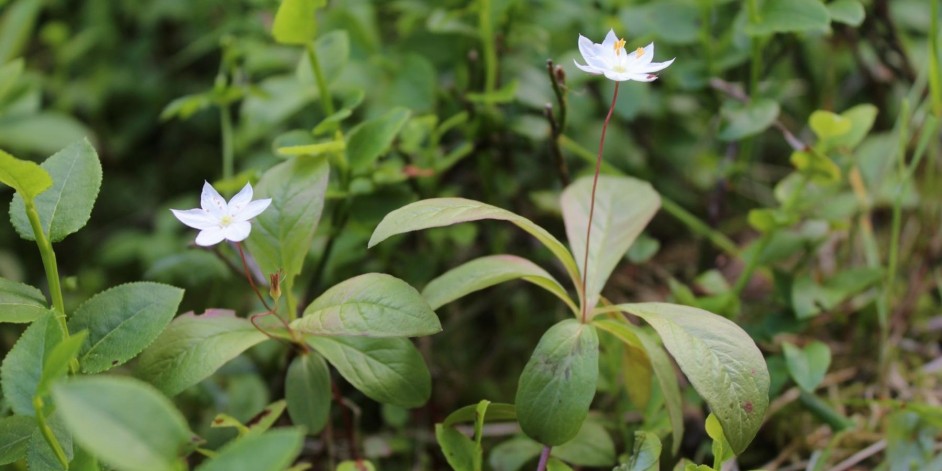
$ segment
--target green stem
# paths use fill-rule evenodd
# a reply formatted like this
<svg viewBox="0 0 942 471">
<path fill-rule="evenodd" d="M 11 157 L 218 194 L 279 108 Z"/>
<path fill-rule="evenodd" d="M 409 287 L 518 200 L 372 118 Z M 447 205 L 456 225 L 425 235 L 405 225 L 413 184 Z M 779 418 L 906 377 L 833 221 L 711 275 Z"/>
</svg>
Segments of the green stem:
<svg viewBox="0 0 942 471">
<path fill-rule="evenodd" d="M 41 256 L 46 276 L 52 302 L 56 317 L 66 339 L 69 337 L 69 333 L 66 322 L 66 315 L 55 253 L 48 238 L 46 236 L 42 228 L 39 215 L 32 201 L 24 198 L 26 208 L 26 212 Z"/>
<path fill-rule="evenodd" d="M 814 415 L 831 427 L 834 432 L 838 432 L 842 430 L 854 427 L 855 423 L 851 420 L 832 408 L 824 401 L 815 395 L 806 391 L 802 390 L 799 397 L 800 402 Z"/>
<path fill-rule="evenodd" d="M 231 179 L 234 173 L 234 153 L 233 134 L 232 121 L 229 106 L 230 105 L 226 104 L 219 107 L 220 113 L 220 121 L 222 145 L 223 169 L 223 179 L 227 180 Z"/>
<path fill-rule="evenodd" d="M 586 241 L 584 255 L 584 262 L 582 265 L 582 278 L 581 282 L 582 300 L 582 308 L 581 319 L 584 324 L 587 320 L 587 316 L 589 307 L 588 302 L 587 284 L 588 264 L 591 231 L 594 213 L 597 186 L 601 167 L 604 144 L 607 128 L 614 111 L 617 99 L 620 82 L 616 81 L 610 108 L 603 123 L 596 162 L 590 201 L 590 210 L 586 230 Z"/>
<path fill-rule="evenodd" d="M 312 70 L 321 99 L 323 110 L 326 116 L 330 116 L 334 114 L 334 107 L 327 83 L 319 62 L 315 46 L 310 42 L 306 44 L 306 50 Z"/>
<path fill-rule="evenodd" d="M 484 90 L 485 94 L 490 94 L 495 90 L 497 79 L 497 58 L 494 44 L 493 29 L 491 22 L 491 4 L 490 0 L 480 0 L 479 5 L 479 26 L 483 52 L 485 69 L 485 85 Z"/>
<path fill-rule="evenodd" d="M 46 421 L 43 411 L 43 402 L 40 397 L 36 396 L 32 400 L 38 426 L 45 440 L 49 444 L 62 467 L 67 470 L 69 469 L 69 460 L 58 440 Z"/>
<path fill-rule="evenodd" d="M 942 118 L 942 76 L 942 71 L 939 66 L 939 47 L 938 43 L 939 29 L 939 0 L 931 0 L 931 4 L 929 40 L 929 86 L 932 99 L 932 110 L 936 117 Z"/>
</svg>

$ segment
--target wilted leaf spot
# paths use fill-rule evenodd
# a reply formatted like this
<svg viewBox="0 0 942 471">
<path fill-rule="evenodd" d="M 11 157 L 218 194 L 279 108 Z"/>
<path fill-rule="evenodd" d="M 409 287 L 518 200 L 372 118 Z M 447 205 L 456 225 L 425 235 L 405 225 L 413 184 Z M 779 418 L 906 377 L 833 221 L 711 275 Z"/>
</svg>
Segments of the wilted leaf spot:
<svg viewBox="0 0 942 471">
<path fill-rule="evenodd" d="M 746 401 L 742 406 L 744 411 L 747 413 L 752 413 L 754 408 L 752 402 L 750 401 Z"/>
<path fill-rule="evenodd" d="M 271 410 L 266 408 L 258 414 L 250 419 L 245 425 L 249 427 L 258 423 L 264 418 L 268 415 L 271 414 Z"/>
</svg>

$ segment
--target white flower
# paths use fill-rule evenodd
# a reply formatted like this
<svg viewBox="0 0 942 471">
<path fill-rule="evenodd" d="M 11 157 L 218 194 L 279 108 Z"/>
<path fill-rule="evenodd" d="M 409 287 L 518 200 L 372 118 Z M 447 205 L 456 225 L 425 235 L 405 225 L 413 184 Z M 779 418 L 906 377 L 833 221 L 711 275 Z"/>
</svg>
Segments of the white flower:
<svg viewBox="0 0 942 471">
<path fill-rule="evenodd" d="M 175 217 L 187 226 L 201 230 L 195 239 L 196 244 L 203 246 L 210 246 L 225 240 L 236 242 L 244 241 L 249 235 L 251 230 L 250 220 L 265 210 L 272 203 L 270 198 L 252 201 L 253 190 L 250 184 L 246 184 L 244 188 L 227 203 L 224 199 L 208 182 L 204 182 L 201 197 L 201 208 L 186 210 L 171 209 Z"/>
<path fill-rule="evenodd" d="M 613 30 L 610 30 L 603 42 L 599 44 L 594 43 L 589 39 L 580 34 L 578 43 L 579 49 L 587 65 L 575 63 L 577 67 L 586 72 L 598 75 L 603 74 L 609 79 L 616 81 L 632 80 L 646 82 L 651 82 L 658 77 L 652 74 L 671 65 L 674 59 L 664 62 L 652 62 L 654 54 L 654 46 L 653 42 L 644 48 L 640 48 L 629 53 L 625 49 L 625 40 L 617 38 Z"/>
</svg>

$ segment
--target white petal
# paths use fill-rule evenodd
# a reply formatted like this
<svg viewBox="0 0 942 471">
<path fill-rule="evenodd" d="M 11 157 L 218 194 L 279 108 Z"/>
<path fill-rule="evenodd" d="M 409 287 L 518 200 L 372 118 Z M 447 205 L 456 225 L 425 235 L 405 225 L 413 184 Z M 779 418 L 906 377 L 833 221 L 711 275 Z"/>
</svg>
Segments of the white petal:
<svg viewBox="0 0 942 471">
<path fill-rule="evenodd" d="M 222 241 L 225 237 L 223 229 L 218 227 L 208 228 L 201 231 L 195 239 L 196 244 L 202 246 L 212 246 Z"/>
<path fill-rule="evenodd" d="M 604 75 L 609 79 L 615 81 L 623 81 L 630 80 L 633 74 L 629 73 L 621 72 L 617 72 L 610 70 L 605 70 Z"/>
<path fill-rule="evenodd" d="M 578 48 L 584 59 L 585 58 L 596 55 L 595 44 L 591 40 L 584 36 L 580 34 L 578 41 Z"/>
<path fill-rule="evenodd" d="M 228 207 L 230 214 L 236 214 L 241 211 L 243 207 L 251 201 L 253 194 L 253 190 L 250 184 L 247 183 L 244 188 L 229 200 Z"/>
<path fill-rule="evenodd" d="M 652 42 L 644 48 L 642 55 L 637 59 L 638 63 L 643 64 L 649 64 L 653 60 L 654 54 L 654 43 Z M 634 57 L 637 57 L 636 53 Z"/>
<path fill-rule="evenodd" d="M 227 210 L 227 205 L 223 197 L 216 191 L 214 187 L 207 182 L 204 181 L 201 197 L 201 207 L 210 214 L 217 217 L 223 216 Z"/>
<path fill-rule="evenodd" d="M 182 210 L 171 209 L 174 216 L 184 224 L 190 227 L 203 230 L 218 225 L 218 220 L 202 209 L 196 208 L 198 209 Z"/>
<path fill-rule="evenodd" d="M 235 242 L 240 242 L 244 240 L 249 236 L 251 229 L 251 223 L 243 221 L 241 222 L 234 222 L 222 230 L 225 239 Z"/>
<path fill-rule="evenodd" d="M 590 65 L 584 65 L 580 64 L 574 60 L 574 64 L 580 69 L 586 72 L 598 75 L 599 74 L 603 73 L 603 71 L 597 68 Z"/>
<path fill-rule="evenodd" d="M 653 62 L 644 66 L 640 66 L 635 69 L 636 72 L 641 73 L 650 73 L 657 72 L 666 68 L 672 64 L 675 59 L 673 59 L 664 62 L 656 63 Z"/>
<path fill-rule="evenodd" d="M 631 80 L 643 82 L 651 82 L 657 79 L 657 76 L 652 74 L 637 73 L 635 74 L 631 74 L 628 79 Z"/>
<path fill-rule="evenodd" d="M 614 50 L 614 46 L 618 39 L 612 28 L 610 30 L 601 44 L 605 48 Z"/>
<path fill-rule="evenodd" d="M 268 208 L 272 200 L 271 198 L 267 198 L 249 202 L 241 211 L 240 211 L 231 215 L 235 221 L 247 221 L 255 217 Z"/>
</svg>

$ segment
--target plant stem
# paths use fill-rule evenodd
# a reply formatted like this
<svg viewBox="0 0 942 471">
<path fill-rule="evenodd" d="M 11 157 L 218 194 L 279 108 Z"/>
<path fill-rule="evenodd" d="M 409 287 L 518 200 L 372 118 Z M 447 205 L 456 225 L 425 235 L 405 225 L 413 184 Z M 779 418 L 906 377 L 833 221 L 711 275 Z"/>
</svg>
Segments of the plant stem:
<svg viewBox="0 0 942 471">
<path fill-rule="evenodd" d="M 66 322 L 66 315 L 55 253 L 48 238 L 46 236 L 42 228 L 39 215 L 32 201 L 24 198 L 27 216 L 34 234 L 34 237 L 40 253 L 45 272 L 56 319 L 59 323 L 64 335 L 65 340 L 69 338 L 69 333 Z"/>
<path fill-rule="evenodd" d="M 545 471 L 547 465 L 551 450 L 551 446 L 544 446 L 541 451 L 538 466 L 537 471 Z"/>
<path fill-rule="evenodd" d="M 35 396 L 32 401 L 38 426 L 44 438 L 53 451 L 57 459 L 64 469 L 69 470 L 69 460 L 58 440 L 46 421 L 43 411 L 43 402 L 40 397 Z"/>
<path fill-rule="evenodd" d="M 234 171 L 234 157 L 233 136 L 232 121 L 229 106 L 230 105 L 226 104 L 219 107 L 220 113 L 221 140 L 222 138 L 223 176 L 224 181 L 232 178 Z"/>
<path fill-rule="evenodd" d="M 479 33 L 481 37 L 485 69 L 485 75 L 484 94 L 490 94 L 495 90 L 497 79 L 497 62 L 496 51 L 494 46 L 493 27 L 491 23 L 491 4 L 490 0 L 479 0 Z"/>
<path fill-rule="evenodd" d="M 306 43 L 306 49 L 311 67 L 321 99 L 323 110 L 326 116 L 330 116 L 334 114 L 334 107 L 327 83 L 321 68 L 317 55 L 316 49 L 313 43 Z"/>
<path fill-rule="evenodd" d="M 235 245 L 237 247 L 243 266 L 246 278 L 253 291 L 266 309 L 271 312 L 274 313 L 273 309 L 269 305 L 257 287 L 254 281 L 250 270 L 247 261 L 243 248 L 240 242 L 236 242 Z"/>
<path fill-rule="evenodd" d="M 590 201 L 590 208 L 588 221 L 586 231 L 586 243 L 585 248 L 582 278 L 582 312 L 581 319 L 584 324 L 587 320 L 588 302 L 587 284 L 588 264 L 591 230 L 593 220 L 597 186 L 600 172 L 606 131 L 614 110 L 617 99 L 619 83 L 616 81 L 610 108 L 603 124 L 596 162 Z"/>
<path fill-rule="evenodd" d="M 939 47 L 938 43 L 939 29 L 939 0 L 931 0 L 929 40 L 929 86 L 932 99 L 932 106 L 933 114 L 937 117 L 942 118 L 942 77 L 940 77 L 941 71 L 939 65 Z"/>
</svg>

